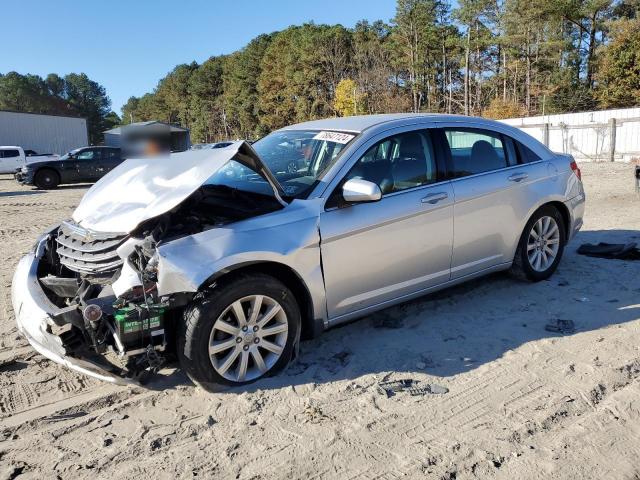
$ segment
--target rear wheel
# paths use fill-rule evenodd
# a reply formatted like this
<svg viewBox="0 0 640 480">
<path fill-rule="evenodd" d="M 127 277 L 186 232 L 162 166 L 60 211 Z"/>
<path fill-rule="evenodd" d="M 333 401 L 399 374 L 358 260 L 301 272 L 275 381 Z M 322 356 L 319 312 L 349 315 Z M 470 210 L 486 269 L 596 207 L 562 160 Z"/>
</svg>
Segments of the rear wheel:
<svg viewBox="0 0 640 480">
<path fill-rule="evenodd" d="M 183 368 L 193 381 L 208 390 L 215 390 L 216 385 L 244 385 L 273 374 L 284 368 L 292 358 L 295 346 L 299 340 L 300 326 L 300 314 L 296 300 L 287 287 L 273 277 L 260 274 L 240 276 L 217 285 L 200 295 L 186 311 L 178 341 L 178 351 Z"/>
<path fill-rule="evenodd" d="M 513 262 L 512 272 L 518 277 L 532 281 L 539 281 L 549 278 L 555 271 L 563 254 L 566 236 L 564 221 L 559 211 L 551 205 L 543 207 L 536 211 L 527 224 L 521 237 Z"/>
<path fill-rule="evenodd" d="M 48 169 L 42 169 L 35 174 L 34 181 L 35 186 L 40 189 L 55 189 L 59 185 L 60 179 L 59 175 L 54 170 Z"/>
</svg>

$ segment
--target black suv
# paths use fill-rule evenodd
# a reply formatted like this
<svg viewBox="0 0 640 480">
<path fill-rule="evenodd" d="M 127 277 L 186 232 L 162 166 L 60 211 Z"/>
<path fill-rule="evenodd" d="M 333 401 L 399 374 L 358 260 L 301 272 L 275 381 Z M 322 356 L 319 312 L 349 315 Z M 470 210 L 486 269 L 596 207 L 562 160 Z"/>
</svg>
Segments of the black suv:
<svg viewBox="0 0 640 480">
<path fill-rule="evenodd" d="M 60 184 L 65 184 L 95 182 L 123 161 L 120 148 L 111 147 L 85 147 L 71 151 L 56 160 L 28 163 L 16 175 L 16 179 L 22 184 L 33 185 L 41 189 L 54 189 Z"/>
</svg>

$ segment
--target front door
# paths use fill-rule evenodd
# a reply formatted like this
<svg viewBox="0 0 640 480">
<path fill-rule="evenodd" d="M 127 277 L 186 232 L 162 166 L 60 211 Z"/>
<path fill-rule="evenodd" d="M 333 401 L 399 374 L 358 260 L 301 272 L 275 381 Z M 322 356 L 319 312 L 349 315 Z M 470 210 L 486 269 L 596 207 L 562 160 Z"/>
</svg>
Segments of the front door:
<svg viewBox="0 0 640 480">
<path fill-rule="evenodd" d="M 97 148 L 92 148 L 86 149 L 78 153 L 75 159 L 78 177 L 77 181 L 94 181 L 99 178 L 98 166 L 101 160 L 101 149 Z"/>
<path fill-rule="evenodd" d="M 376 202 L 340 206 L 340 185 L 328 200 L 326 209 L 320 216 L 321 249 L 328 313 L 331 320 L 377 305 L 392 301 L 449 280 L 451 253 L 453 238 L 453 193 L 450 182 L 442 181 L 429 130 L 415 130 L 397 134 L 378 141 L 371 145 L 343 179 L 361 178 L 378 184 L 383 192 L 382 200 Z"/>
</svg>

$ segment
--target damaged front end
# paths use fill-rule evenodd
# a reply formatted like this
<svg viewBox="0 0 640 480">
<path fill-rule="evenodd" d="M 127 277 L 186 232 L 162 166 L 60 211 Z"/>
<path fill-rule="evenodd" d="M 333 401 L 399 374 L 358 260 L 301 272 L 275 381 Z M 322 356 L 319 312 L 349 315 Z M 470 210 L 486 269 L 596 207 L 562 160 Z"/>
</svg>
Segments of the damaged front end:
<svg viewBox="0 0 640 480">
<path fill-rule="evenodd" d="M 176 295 L 165 298 L 158 298 L 155 280 L 155 250 L 148 239 L 138 239 L 126 234 L 105 234 L 87 231 L 72 222 L 64 222 L 40 239 L 33 252 L 22 259 L 14 276 L 12 297 L 20 330 L 41 354 L 84 373 L 117 383 L 127 383 L 139 380 L 144 373 L 156 371 L 162 364 L 168 344 L 169 318 L 188 301 L 188 295 Z M 121 257 L 123 249 L 129 255 Z M 117 287 L 126 289 L 116 293 Z"/>
<path fill-rule="evenodd" d="M 136 383 L 160 368 L 175 348 L 176 328 L 185 308 L 197 290 L 159 292 L 160 247 L 168 242 L 282 208 L 282 201 L 278 194 L 248 193 L 222 185 L 202 183 L 232 158 L 237 159 L 251 148 L 242 143 L 224 156 L 213 157 L 207 165 L 193 159 L 195 174 L 190 175 L 188 188 L 177 189 L 158 175 L 146 179 L 136 171 L 139 190 L 155 188 L 154 195 L 143 209 L 136 203 L 100 201 L 99 195 L 114 198 L 114 192 L 123 191 L 122 179 L 144 164 L 132 163 L 109 181 L 95 186 L 92 195 L 87 194 L 74 215 L 75 220 L 69 220 L 50 230 L 39 240 L 33 250 L 19 262 L 12 284 L 12 300 L 19 330 L 41 354 L 74 370 L 114 383 Z M 88 227 L 90 217 L 95 224 L 112 223 L 123 227 L 121 232 L 110 232 Z M 113 206 L 118 210 L 105 217 L 99 216 Z M 95 208 L 87 208 L 93 196 Z M 146 171 L 153 171 L 158 165 L 150 165 Z M 137 186 L 130 180 L 129 188 Z"/>
</svg>

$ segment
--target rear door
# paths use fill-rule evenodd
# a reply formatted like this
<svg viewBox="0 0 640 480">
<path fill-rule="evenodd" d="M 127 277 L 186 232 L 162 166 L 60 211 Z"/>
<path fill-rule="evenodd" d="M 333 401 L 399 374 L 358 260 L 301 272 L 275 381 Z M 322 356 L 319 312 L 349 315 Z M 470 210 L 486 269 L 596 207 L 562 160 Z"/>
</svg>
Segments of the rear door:
<svg viewBox="0 0 640 480">
<path fill-rule="evenodd" d="M 547 177 L 544 162 L 522 163 L 516 147 L 516 142 L 506 135 L 486 129 L 457 127 L 442 128 L 442 141 L 449 148 L 448 164 L 455 198 L 454 215 L 454 236 L 451 272 L 451 279 L 463 277 L 470 274 L 511 262 L 527 215 L 540 197 L 535 191 L 540 185 L 539 181 Z"/>
<path fill-rule="evenodd" d="M 102 148 L 102 153 L 101 160 L 99 164 L 98 171 L 99 178 L 105 175 L 121 163 L 122 163 L 121 153 L 120 149 L 116 148 Z"/>
</svg>

